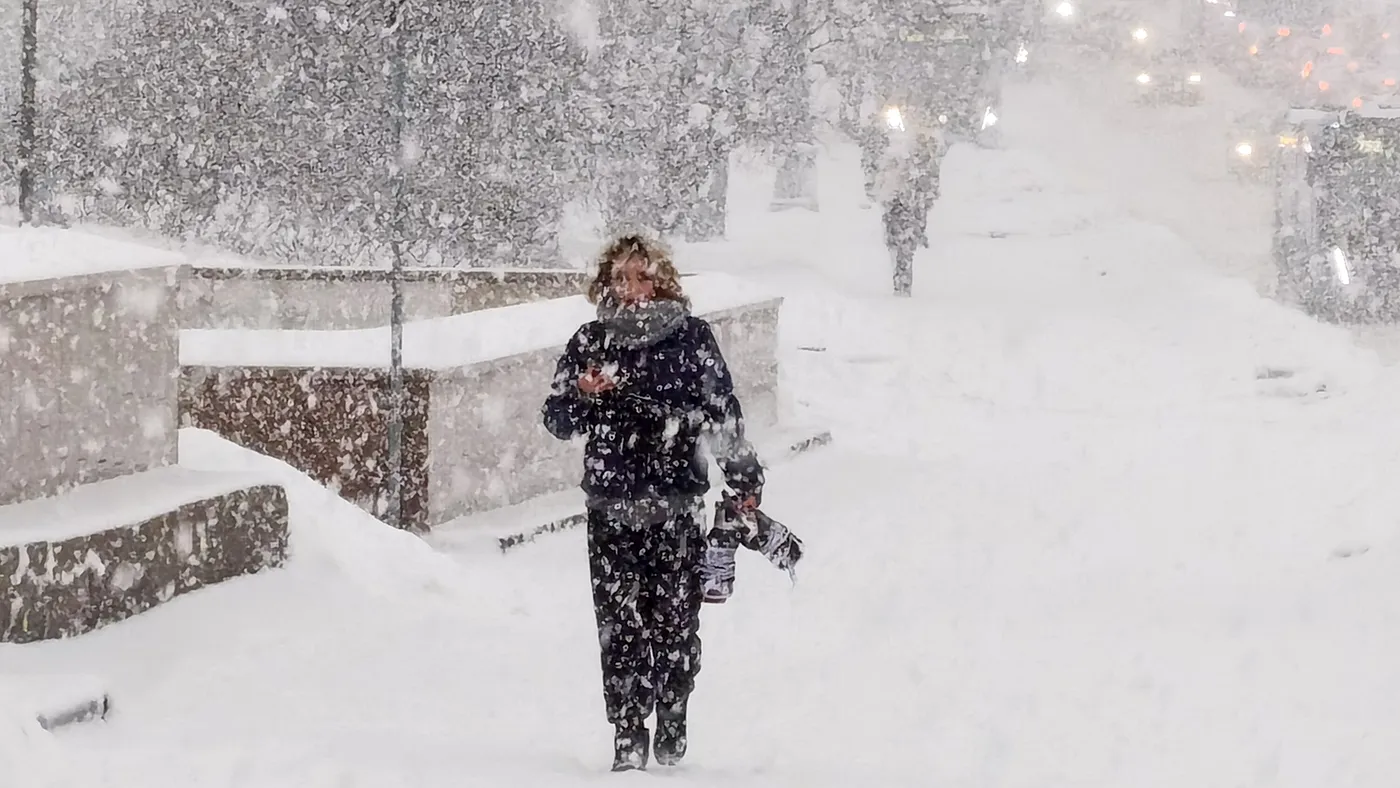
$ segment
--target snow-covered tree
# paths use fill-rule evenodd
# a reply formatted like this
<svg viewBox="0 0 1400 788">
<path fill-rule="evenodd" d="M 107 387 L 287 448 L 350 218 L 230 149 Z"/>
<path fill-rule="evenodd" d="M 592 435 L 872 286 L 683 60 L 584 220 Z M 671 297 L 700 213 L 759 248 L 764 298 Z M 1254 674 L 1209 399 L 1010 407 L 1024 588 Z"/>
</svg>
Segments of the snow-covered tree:
<svg viewBox="0 0 1400 788">
<path fill-rule="evenodd" d="M 593 178 L 612 224 L 639 224 L 689 237 L 711 237 L 723 231 L 723 206 L 728 152 L 739 143 L 769 143 L 787 138 L 793 120 L 782 95 L 790 85 L 804 83 L 803 70 L 784 45 L 788 22 L 782 1 L 750 3 L 733 0 L 605 0 L 596 8 L 602 42 L 588 64 L 587 98 Z"/>
<path fill-rule="evenodd" d="M 142 5 L 112 32 L 100 55 L 69 67 L 45 98 L 43 110 L 45 192 L 49 217 L 144 226 L 167 235 L 210 240 L 241 252 L 296 262 L 384 263 L 389 229 L 400 206 L 390 197 L 390 165 L 401 156 L 413 163 L 402 220 L 413 264 L 517 264 L 549 255 L 553 219 L 563 198 L 571 58 L 569 41 L 533 2 L 482 5 L 408 3 L 404 29 L 388 34 L 388 5 L 337 0 L 295 0 L 279 4 L 246 0 L 170 0 Z M 395 51 L 407 55 L 405 151 L 394 136 L 390 74 Z M 399 51 L 392 36 L 406 37 Z"/>
</svg>

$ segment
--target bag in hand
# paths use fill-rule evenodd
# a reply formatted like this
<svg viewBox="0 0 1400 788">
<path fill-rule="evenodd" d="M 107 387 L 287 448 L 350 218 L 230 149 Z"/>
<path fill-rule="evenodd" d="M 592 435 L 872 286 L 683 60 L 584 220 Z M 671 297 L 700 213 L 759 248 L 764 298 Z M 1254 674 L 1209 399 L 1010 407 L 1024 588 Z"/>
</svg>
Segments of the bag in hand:
<svg viewBox="0 0 1400 788">
<path fill-rule="evenodd" d="M 740 545 L 759 553 L 775 566 L 786 571 L 795 583 L 795 568 L 803 553 L 804 543 L 784 525 L 757 509 L 746 515 L 738 509 L 738 499 L 726 494 L 715 506 L 714 524 L 708 534 L 706 554 L 700 569 L 704 601 L 708 603 L 723 603 L 732 595 L 735 577 L 735 555 Z"/>
</svg>

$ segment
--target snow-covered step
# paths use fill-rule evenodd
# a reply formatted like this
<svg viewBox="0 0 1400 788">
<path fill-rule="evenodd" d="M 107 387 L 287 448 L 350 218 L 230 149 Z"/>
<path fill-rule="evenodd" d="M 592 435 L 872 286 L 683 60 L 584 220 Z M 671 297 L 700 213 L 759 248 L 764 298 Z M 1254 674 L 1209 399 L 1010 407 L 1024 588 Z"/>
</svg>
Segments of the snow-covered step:
<svg viewBox="0 0 1400 788">
<path fill-rule="evenodd" d="M 288 533 L 288 505 L 283 487 L 255 474 L 194 471 L 177 465 L 81 486 L 59 495 L 0 507 L 0 642 L 23 643 L 77 636 L 136 615 L 189 591 L 283 563 Z"/>
</svg>

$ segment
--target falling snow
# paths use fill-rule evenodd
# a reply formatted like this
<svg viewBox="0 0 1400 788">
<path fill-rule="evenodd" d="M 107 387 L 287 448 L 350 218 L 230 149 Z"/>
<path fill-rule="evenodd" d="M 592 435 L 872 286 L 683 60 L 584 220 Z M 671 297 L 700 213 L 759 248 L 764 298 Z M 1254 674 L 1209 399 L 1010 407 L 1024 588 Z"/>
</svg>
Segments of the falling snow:
<svg viewBox="0 0 1400 788">
<path fill-rule="evenodd" d="M 599 553 L 600 518 L 665 516 L 652 529 L 707 528 L 721 489 L 749 497 L 801 536 L 807 553 L 790 575 L 738 550 L 733 598 L 701 610 L 703 648 L 683 765 L 648 767 L 694 786 L 826 786 L 1390 788 L 1395 782 L 1400 611 L 1400 460 L 1400 0 L 899 0 L 496 0 L 476 3 L 0 0 L 0 772 L 18 788 L 431 788 L 466 785 L 580 786 L 610 780 L 615 744 L 602 689 L 673 686 L 698 645 L 660 644 L 684 615 L 641 615 L 641 596 L 683 605 L 689 584 L 655 596 L 619 579 L 679 560 L 681 580 L 704 580 L 717 537 L 650 538 L 652 556 Z M 599 655 L 628 632 L 655 640 L 638 659 L 670 655 L 671 669 L 632 676 Z M 630 234 L 660 241 L 637 267 L 599 251 Z M 633 335 L 615 298 L 651 286 Z M 606 605 L 622 606 L 636 628 L 609 630 Z"/>
</svg>

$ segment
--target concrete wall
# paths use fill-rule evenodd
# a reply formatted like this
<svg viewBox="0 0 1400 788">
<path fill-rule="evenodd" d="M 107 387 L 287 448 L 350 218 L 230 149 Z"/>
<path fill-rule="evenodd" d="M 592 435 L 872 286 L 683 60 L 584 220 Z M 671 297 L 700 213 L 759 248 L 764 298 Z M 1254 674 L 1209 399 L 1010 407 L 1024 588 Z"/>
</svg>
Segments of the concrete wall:
<svg viewBox="0 0 1400 788">
<path fill-rule="evenodd" d="M 238 445 L 284 461 L 375 516 L 383 518 L 389 507 L 388 418 L 388 375 L 376 368 L 337 368 L 185 367 L 181 378 L 180 411 L 182 426 L 207 429 Z M 422 491 L 426 488 L 427 448 L 424 427 L 429 400 L 429 373 L 410 369 L 405 376 L 406 408 L 403 441 L 404 476 L 401 503 L 406 524 L 425 528 L 430 519 Z"/>
<path fill-rule="evenodd" d="M 582 473 L 581 445 L 552 438 L 541 425 L 540 410 L 564 344 L 450 369 L 406 370 L 408 402 L 404 437 L 405 525 L 424 529 L 463 515 L 485 511 L 577 485 Z M 385 413 L 381 404 L 387 399 L 383 370 L 377 368 L 251 367 L 186 367 L 182 376 L 181 417 L 186 425 L 209 429 L 236 443 L 286 461 L 372 513 L 382 516 L 387 492 Z M 701 314 L 713 324 L 752 430 L 761 431 L 777 422 L 777 334 L 780 300 L 767 300 Z"/>
<path fill-rule="evenodd" d="M 539 411 L 551 384 L 557 360 L 564 350 L 562 345 L 439 374 L 432 380 L 428 416 L 429 470 L 427 496 L 434 523 L 517 503 L 577 485 L 582 475 L 582 443 L 557 440 L 544 429 Z M 760 431 L 777 423 L 777 336 L 780 302 L 775 300 L 707 314 L 729 366 L 750 430 Z"/>
<path fill-rule="evenodd" d="M 780 302 L 776 300 L 726 311 L 709 317 L 734 379 L 736 392 L 745 411 L 747 421 L 758 426 L 771 426 L 778 422 L 778 334 Z"/>
<path fill-rule="evenodd" d="M 387 325 L 390 313 L 389 272 L 383 269 L 320 268 L 227 268 L 191 267 L 182 273 L 180 301 L 181 324 L 183 328 L 319 330 L 358 329 Z M 586 288 L 586 272 L 566 270 L 559 271 L 443 269 L 407 269 L 403 286 L 406 319 L 415 320 L 447 316 L 489 308 L 574 295 Z"/>
<path fill-rule="evenodd" d="M 140 614 L 175 597 L 232 578 L 280 566 L 286 557 L 289 511 L 284 489 L 275 485 L 248 485 L 186 503 L 189 486 L 151 484 L 149 477 L 165 474 L 157 472 L 107 481 L 62 498 L 33 501 L 0 508 L 0 525 L 41 526 L 62 531 L 64 519 L 76 519 L 74 509 L 101 507 L 110 501 L 142 495 L 142 501 L 163 514 L 132 519 L 123 517 L 120 504 L 113 512 L 103 507 L 100 527 L 69 529 L 77 532 L 13 544 L 0 543 L 0 643 L 22 643 L 76 636 Z"/>
<path fill-rule="evenodd" d="M 562 346 L 468 367 L 451 374 L 440 375 L 433 381 L 428 421 L 429 466 L 427 495 L 435 522 L 440 523 L 466 514 L 496 508 L 576 485 L 581 477 L 582 443 L 555 440 L 542 426 L 540 409 L 549 390 Z"/>
<path fill-rule="evenodd" d="M 174 463 L 177 449 L 178 335 L 174 268 L 149 268 L 55 279 L 0 284 L 0 454 L 6 470 L 0 477 L 0 505 L 56 494 L 80 485 Z"/>
</svg>

